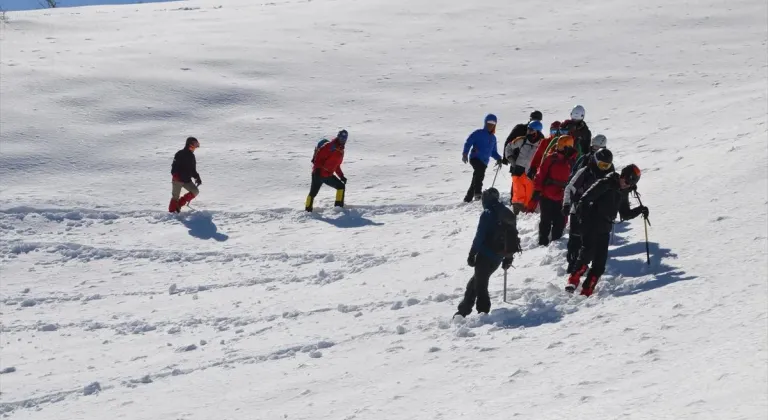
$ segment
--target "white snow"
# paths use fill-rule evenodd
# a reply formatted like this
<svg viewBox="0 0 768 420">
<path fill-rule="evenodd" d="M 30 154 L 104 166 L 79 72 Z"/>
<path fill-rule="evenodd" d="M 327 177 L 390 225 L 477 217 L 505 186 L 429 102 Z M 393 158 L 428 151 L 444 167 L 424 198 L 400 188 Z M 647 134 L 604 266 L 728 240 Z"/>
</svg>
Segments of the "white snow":
<svg viewBox="0 0 768 420">
<path fill-rule="evenodd" d="M 0 26 L 0 316 L 0 411 L 16 419 L 341 419 L 572 418 L 759 419 L 768 414 L 768 5 L 762 0 L 524 2 L 486 1 L 314 0 L 310 1 L 196 1 L 9 12 Z M 524 214 L 519 221 L 524 251 L 509 274 L 508 302 L 502 302 L 501 272 L 491 278 L 492 313 L 451 320 L 471 272 L 465 261 L 479 215 L 479 203 L 461 204 L 471 170 L 459 160 L 463 141 L 489 111 L 499 116 L 499 141 L 534 109 L 542 110 L 546 124 L 565 117 L 575 103 L 583 104 L 593 133 L 604 133 L 620 167 L 633 161 L 644 170 L 639 189 L 650 210 L 650 266 L 646 266 L 643 220 L 617 225 L 607 272 L 592 298 L 564 295 L 565 242 L 536 248 L 537 216 Z M 343 167 L 349 179 L 346 210 L 332 210 L 333 194 L 326 186 L 318 196 L 314 215 L 303 212 L 313 145 L 342 128 L 351 134 Z M 190 134 L 203 144 L 196 154 L 203 185 L 190 213 L 168 215 L 171 158 Z M 510 176 L 503 171 L 495 184 L 507 192 Z"/>
</svg>

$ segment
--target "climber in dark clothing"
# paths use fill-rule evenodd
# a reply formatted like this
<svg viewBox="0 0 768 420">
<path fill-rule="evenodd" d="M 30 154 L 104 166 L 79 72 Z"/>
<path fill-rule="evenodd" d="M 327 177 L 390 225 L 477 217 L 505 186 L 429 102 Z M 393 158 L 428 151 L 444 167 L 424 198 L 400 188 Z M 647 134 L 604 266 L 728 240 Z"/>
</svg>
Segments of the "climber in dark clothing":
<svg viewBox="0 0 768 420">
<path fill-rule="evenodd" d="M 458 310 L 455 315 L 467 316 L 472 312 L 472 308 L 476 305 L 478 313 L 486 313 L 490 311 L 491 303 L 488 290 L 489 277 L 501 266 L 505 269 L 509 268 L 513 261 L 514 254 L 520 251 L 520 243 L 516 226 L 516 217 L 513 212 L 502 204 L 499 200 L 499 192 L 494 187 L 482 192 L 482 204 L 484 209 L 479 221 L 477 229 L 468 258 L 467 264 L 474 269 L 474 274 L 468 282 L 464 297 L 458 306 Z"/>
<path fill-rule="evenodd" d="M 642 214 L 647 219 L 649 212 L 648 208 L 642 205 L 632 209 L 629 203 L 629 193 L 635 189 L 641 174 L 640 169 L 633 163 L 622 169 L 621 174 L 614 172 L 597 181 L 586 191 L 577 204 L 576 214 L 580 220 L 582 236 L 582 244 L 574 270 L 570 276 L 565 291 L 573 293 L 579 285 L 581 276 L 587 273 L 587 278 L 582 288 L 581 295 L 590 296 L 601 275 L 604 273 L 612 228 L 617 212 L 623 221 L 633 219 Z"/>
</svg>

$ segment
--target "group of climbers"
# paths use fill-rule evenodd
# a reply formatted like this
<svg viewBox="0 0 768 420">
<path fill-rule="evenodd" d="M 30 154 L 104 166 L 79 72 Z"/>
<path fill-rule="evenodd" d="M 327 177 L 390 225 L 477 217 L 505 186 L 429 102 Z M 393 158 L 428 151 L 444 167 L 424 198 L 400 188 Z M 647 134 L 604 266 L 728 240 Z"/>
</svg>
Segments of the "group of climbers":
<svg viewBox="0 0 768 420">
<path fill-rule="evenodd" d="M 630 163 L 617 174 L 613 164 L 613 154 L 607 147 L 607 138 L 601 134 L 593 136 L 585 120 L 585 108 L 578 104 L 571 111 L 569 120 L 552 122 L 549 137 L 543 134 L 542 113 L 537 110 L 531 113 L 528 123 L 515 125 L 505 142 L 502 157 L 498 155 L 495 132 L 498 121 L 492 113 L 486 117 L 485 128 L 472 133 L 465 143 L 462 157 L 463 163 L 471 162 L 474 169 L 470 188 L 465 197 L 464 202 L 481 199 L 484 208 L 467 263 L 475 269 L 457 313 L 463 316 L 469 314 L 475 301 L 478 312 L 488 312 L 490 305 L 487 288 L 487 277 L 501 265 L 509 267 L 513 258 L 498 246 L 494 247 L 485 243 L 507 231 L 506 226 L 512 226 L 516 235 L 516 217 L 521 213 L 540 213 L 538 240 L 540 247 L 562 238 L 566 225 L 570 222 L 567 259 L 569 276 L 565 290 L 572 293 L 579 287 L 582 276 L 586 274 L 586 280 L 582 286 L 581 295 L 590 296 L 605 269 L 611 230 L 617 215 L 623 220 L 629 220 L 641 215 L 647 218 L 650 210 L 643 205 L 630 209 L 629 194 L 636 189 L 642 171 L 635 165 Z M 498 169 L 505 164 L 509 165 L 512 181 L 510 196 L 511 214 L 499 201 L 498 191 L 493 187 L 481 193 L 483 179 L 490 157 L 495 157 Z M 497 233 L 487 226 L 497 226 Z"/>
<path fill-rule="evenodd" d="M 607 147 L 607 139 L 602 133 L 593 137 L 585 120 L 584 106 L 578 105 L 571 110 L 570 118 L 562 122 L 554 121 L 550 126 L 549 137 L 543 134 L 542 113 L 537 110 L 531 113 L 529 121 L 515 126 L 505 141 L 502 157 L 498 152 L 496 133 L 498 118 L 489 113 L 484 120 L 484 127 L 471 133 L 463 146 L 462 161 L 473 167 L 472 180 L 463 201 L 482 200 L 483 211 L 468 259 L 475 272 L 466 289 L 465 298 L 459 306 L 458 314 L 467 315 L 476 303 L 479 312 L 488 312 L 490 305 L 488 294 L 488 278 L 500 266 L 506 269 L 511 265 L 514 253 L 521 251 L 516 226 L 516 218 L 521 213 L 540 212 L 538 242 L 541 247 L 562 238 L 566 224 L 570 223 L 567 258 L 569 275 L 566 291 L 573 293 L 580 284 L 581 275 L 587 275 L 580 294 L 590 296 L 605 269 L 610 233 L 617 214 L 625 221 L 641 215 L 648 217 L 648 208 L 641 205 L 633 209 L 629 206 L 629 193 L 635 190 L 641 174 L 640 169 L 634 164 L 626 165 L 619 174 L 615 171 L 612 152 Z M 347 180 L 341 168 L 348 136 L 347 130 L 342 130 L 331 140 L 322 139 L 316 146 L 312 159 L 311 186 L 305 202 L 305 211 L 312 212 L 315 198 L 323 184 L 336 189 L 335 206 L 343 207 Z M 188 137 L 184 148 L 177 152 L 172 163 L 172 196 L 168 211 L 177 213 L 197 196 L 202 182 L 196 167 L 195 151 L 201 143 L 194 137 Z M 504 164 L 509 165 L 512 179 L 510 194 L 511 211 L 500 202 L 498 189 L 482 190 L 485 173 L 492 157 L 496 162 L 497 172 Z M 188 192 L 181 197 L 182 188 Z"/>
</svg>

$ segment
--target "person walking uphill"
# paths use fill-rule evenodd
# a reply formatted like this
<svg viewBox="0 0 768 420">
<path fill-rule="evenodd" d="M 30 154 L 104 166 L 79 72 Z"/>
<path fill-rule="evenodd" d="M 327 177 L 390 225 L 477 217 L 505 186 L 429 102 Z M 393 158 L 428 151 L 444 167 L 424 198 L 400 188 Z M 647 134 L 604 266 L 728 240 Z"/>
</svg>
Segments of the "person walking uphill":
<svg viewBox="0 0 768 420">
<path fill-rule="evenodd" d="M 614 171 L 612 152 L 609 149 L 603 148 L 591 155 L 590 159 L 586 166 L 578 170 L 571 178 L 566 189 L 563 202 L 563 215 L 570 217 L 570 229 L 567 247 L 567 258 L 568 264 L 566 272 L 570 274 L 573 272 L 582 244 L 582 234 L 579 218 L 575 215 L 576 206 L 571 206 L 578 202 L 585 192 L 598 180 L 603 178 Z"/>
<path fill-rule="evenodd" d="M 575 105 L 571 111 L 570 115 L 570 119 L 563 121 L 560 128 L 561 133 L 569 135 L 574 138 L 575 148 L 579 157 L 589 152 L 592 135 L 588 126 L 584 120 L 585 116 L 585 108 L 581 105 Z"/>
<path fill-rule="evenodd" d="M 314 197 L 315 198 L 323 184 L 327 185 L 337 190 L 334 205 L 337 207 L 344 207 L 344 202 L 345 188 L 347 180 L 341 168 L 344 156 L 345 148 L 349 133 L 345 130 L 341 130 L 334 139 L 320 146 L 312 160 L 313 164 L 310 191 L 306 199 L 305 208 L 306 212 L 313 212 Z"/>
<path fill-rule="evenodd" d="M 512 264 L 515 253 L 520 252 L 520 242 L 516 225 L 516 216 L 499 201 L 499 191 L 493 188 L 483 191 L 481 200 L 484 209 L 480 217 L 475 236 L 468 257 L 467 264 L 474 269 L 474 274 L 467 284 L 464 297 L 458 306 L 458 310 L 455 315 L 468 316 L 472 311 L 474 305 L 479 313 L 488 313 L 491 307 L 491 303 L 488 290 L 489 277 L 501 266 L 507 270 Z"/>
<path fill-rule="evenodd" d="M 613 172 L 593 184 L 583 195 L 579 201 L 576 214 L 580 218 L 582 229 L 582 244 L 574 271 L 569 277 L 565 290 L 572 294 L 578 286 L 582 275 L 587 271 L 587 277 L 580 293 L 585 296 L 591 296 L 600 277 L 604 272 L 607 259 L 610 235 L 617 213 L 621 215 L 621 220 L 628 220 L 633 219 L 642 214 L 647 219 L 649 212 L 647 207 L 641 205 L 631 210 L 629 203 L 629 193 L 635 189 L 641 175 L 640 169 L 634 163 L 622 168 L 621 174 Z"/>
<path fill-rule="evenodd" d="M 175 154 L 171 169 L 172 179 L 172 197 L 169 204 L 169 212 L 175 213 L 179 213 L 182 207 L 192 201 L 199 193 L 198 187 L 202 184 L 201 178 L 196 169 L 196 160 L 194 152 L 200 145 L 199 141 L 194 137 L 188 137 L 184 148 L 180 150 Z M 182 188 L 188 191 L 183 197 L 180 197 Z M 192 183 L 192 179 L 195 179 L 195 183 Z"/>
<path fill-rule="evenodd" d="M 543 116 L 540 110 L 535 110 L 530 113 L 529 121 L 525 123 L 522 123 L 515 125 L 507 138 L 504 144 L 503 150 L 506 150 L 507 145 L 516 139 L 521 136 L 527 136 L 529 128 L 529 124 L 534 121 L 542 122 Z M 544 136 L 540 129 L 538 132 L 538 137 L 544 138 Z M 508 164 L 505 157 L 503 157 L 503 163 Z"/>
<path fill-rule="evenodd" d="M 576 154 L 573 137 L 565 135 L 558 138 L 555 152 L 545 157 L 534 179 L 534 192 L 529 208 L 535 208 L 536 203 L 540 201 L 539 245 L 546 246 L 550 243 L 550 232 L 552 241 L 557 240 L 562 237 L 563 232 L 567 219 L 561 214 L 561 210 L 564 194 L 570 175 L 571 167 L 574 162 Z"/>
<path fill-rule="evenodd" d="M 469 162 L 474 169 L 471 184 L 463 201 L 469 202 L 480 199 L 485 172 L 491 157 L 495 159 L 499 168 L 502 163 L 502 159 L 498 152 L 497 141 L 495 134 L 497 122 L 496 116 L 492 114 L 488 114 L 485 119 L 485 127 L 474 131 L 466 141 L 463 149 L 462 160 L 465 164 Z"/>
<path fill-rule="evenodd" d="M 510 165 L 512 177 L 511 202 L 514 211 L 516 215 L 521 211 L 528 209 L 529 203 L 533 193 L 533 181 L 527 174 L 530 168 L 531 162 L 538 148 L 539 143 L 543 138 L 540 133 L 543 127 L 540 121 L 533 121 L 529 123 L 526 135 L 521 136 L 508 143 L 505 147 L 504 154 L 506 159 Z"/>
</svg>

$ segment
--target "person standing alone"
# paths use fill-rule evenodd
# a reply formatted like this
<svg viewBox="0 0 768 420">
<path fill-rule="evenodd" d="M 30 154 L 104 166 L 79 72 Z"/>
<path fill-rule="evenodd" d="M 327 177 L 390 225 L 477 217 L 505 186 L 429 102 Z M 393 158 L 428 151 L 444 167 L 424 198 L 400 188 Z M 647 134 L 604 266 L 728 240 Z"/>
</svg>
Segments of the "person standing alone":
<svg viewBox="0 0 768 420">
<path fill-rule="evenodd" d="M 199 141 L 194 137 L 188 137 L 184 148 L 180 150 L 175 154 L 171 169 L 172 179 L 172 197 L 169 204 L 169 212 L 175 213 L 179 213 L 182 207 L 192 201 L 199 193 L 198 187 L 202 184 L 201 178 L 196 169 L 196 160 L 194 152 L 200 145 Z M 182 188 L 188 191 L 183 197 L 180 197 Z M 191 179 L 195 179 L 194 184 Z"/>
<path fill-rule="evenodd" d="M 314 199 L 317 195 L 322 185 L 324 184 L 336 189 L 336 193 L 334 207 L 344 207 L 344 199 L 347 180 L 341 168 L 344 157 L 346 143 L 348 138 L 348 134 L 347 130 L 341 130 L 334 139 L 321 145 L 316 151 L 312 160 L 313 166 L 312 170 L 310 191 L 305 202 L 305 211 L 309 212 L 313 212 Z"/>
<path fill-rule="evenodd" d="M 474 170 L 470 186 L 464 198 L 465 203 L 480 199 L 486 170 L 491 156 L 495 159 L 499 168 L 502 164 L 502 159 L 498 152 L 497 141 L 495 134 L 497 122 L 496 116 L 492 114 L 488 114 L 485 119 L 485 125 L 483 129 L 476 129 L 467 139 L 463 149 L 462 160 L 465 164 L 470 163 Z"/>
</svg>

